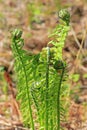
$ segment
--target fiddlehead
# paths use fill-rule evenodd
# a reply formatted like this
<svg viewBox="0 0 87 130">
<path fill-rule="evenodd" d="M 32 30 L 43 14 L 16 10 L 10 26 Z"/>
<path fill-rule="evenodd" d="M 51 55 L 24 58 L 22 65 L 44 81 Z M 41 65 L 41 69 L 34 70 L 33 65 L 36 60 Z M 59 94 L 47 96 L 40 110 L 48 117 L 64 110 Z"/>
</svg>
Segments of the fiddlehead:
<svg viewBox="0 0 87 130">
<path fill-rule="evenodd" d="M 68 26 L 69 26 L 70 20 L 70 13 L 65 9 L 63 9 L 59 11 L 59 18 L 63 20 L 67 25 Z"/>
<path fill-rule="evenodd" d="M 64 46 L 65 41 L 69 28 L 70 16 L 69 12 L 65 9 L 62 10 L 61 9 L 59 13 L 59 17 L 62 21 L 61 23 L 61 20 L 59 25 L 58 25 L 50 36 L 51 37 L 53 37 L 53 40 L 48 43 L 51 44 L 49 43 L 53 44 L 53 47 L 49 50 L 51 50 L 51 65 L 52 63 L 54 68 L 57 72 L 58 70 L 58 76 L 60 76 L 60 78 L 58 78 L 58 82 L 57 97 L 57 103 L 56 101 L 57 107 L 56 106 L 57 112 L 57 128 L 55 129 L 59 130 L 61 129 L 60 122 L 62 118 L 63 120 L 63 117 L 62 116 L 64 116 L 65 115 L 64 112 L 66 108 L 64 110 L 64 104 L 63 106 L 64 101 L 62 104 L 62 96 L 64 99 L 64 95 L 66 100 L 67 95 L 66 97 L 66 93 L 67 94 L 69 93 L 69 89 L 67 87 L 66 90 L 64 86 L 63 85 L 63 80 L 67 79 L 65 78 L 66 72 L 65 74 L 66 66 L 63 60 L 62 59 L 62 50 Z M 62 91 L 63 89 L 64 91 L 64 92 Z M 62 115 L 61 117 L 61 113 Z M 65 91 L 65 94 L 64 93 Z"/>
<path fill-rule="evenodd" d="M 32 130 L 34 130 L 34 126 L 32 114 L 31 104 L 30 93 L 29 89 L 28 80 L 29 80 L 28 77 L 29 72 L 27 72 L 27 68 L 29 58 L 30 59 L 26 53 L 26 51 L 22 50 L 23 44 L 24 43 L 22 38 L 21 37 L 22 33 L 23 32 L 17 29 L 15 29 L 12 33 L 12 48 L 14 55 L 16 64 L 15 62 L 15 66 L 17 74 L 19 80 L 18 81 L 18 94 L 17 96 L 19 100 L 20 98 L 21 102 L 21 109 L 23 116 L 24 121 L 25 125 L 27 123 L 28 125 L 29 120 L 30 120 L 32 128 Z M 27 119 L 25 115 L 26 111 L 28 115 L 29 114 L 27 117 Z M 25 105 L 26 107 L 23 106 Z"/>
</svg>

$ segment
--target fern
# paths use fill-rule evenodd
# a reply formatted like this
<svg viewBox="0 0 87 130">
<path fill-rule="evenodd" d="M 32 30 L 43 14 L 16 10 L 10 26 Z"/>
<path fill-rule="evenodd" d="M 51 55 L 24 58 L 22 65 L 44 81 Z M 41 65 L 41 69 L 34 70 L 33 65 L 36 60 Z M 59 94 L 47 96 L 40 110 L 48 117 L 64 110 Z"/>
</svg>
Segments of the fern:
<svg viewBox="0 0 87 130">
<path fill-rule="evenodd" d="M 48 43 L 47 47 L 42 49 L 42 50 L 39 54 L 35 55 L 31 53 L 29 53 L 22 49 L 24 42 L 22 38 L 21 39 L 22 31 L 15 29 L 12 33 L 12 49 L 15 59 L 15 67 L 18 79 L 18 92 L 17 97 L 20 101 L 21 103 L 20 105 L 24 124 L 34 130 L 36 129 L 36 124 L 38 124 L 38 129 L 41 130 L 60 130 L 62 129 L 61 125 L 61 121 L 65 122 L 67 118 L 66 119 L 67 103 L 68 103 L 67 99 L 69 92 L 69 88 L 65 85 L 66 75 L 66 63 L 63 61 L 62 56 L 62 50 L 64 46 L 65 40 L 66 37 L 69 29 L 69 22 L 70 16 L 66 9 L 59 11 L 59 16 L 61 19 L 60 24 L 55 28 L 53 32 L 50 36 L 54 39 Z M 49 48 L 49 44 L 53 44 L 53 47 Z"/>
<path fill-rule="evenodd" d="M 24 42 L 22 38 L 21 39 L 22 31 L 15 29 L 15 30 L 12 34 L 12 47 L 15 58 L 15 66 L 17 74 L 18 80 L 18 93 L 17 98 L 21 100 L 21 110 L 23 115 L 24 123 L 27 124 L 25 123 L 29 124 L 30 123 L 32 127 L 33 130 L 34 130 L 34 126 L 32 114 L 30 94 L 30 92 L 28 84 L 28 80 L 30 79 L 29 75 L 31 72 L 32 71 L 31 64 L 29 64 L 29 58 L 31 61 L 32 57 L 33 56 L 29 57 L 28 54 L 27 55 L 26 51 L 22 50 L 22 49 Z M 30 120 L 31 122 L 28 121 Z M 29 116 L 26 116 L 27 115 Z"/>
</svg>

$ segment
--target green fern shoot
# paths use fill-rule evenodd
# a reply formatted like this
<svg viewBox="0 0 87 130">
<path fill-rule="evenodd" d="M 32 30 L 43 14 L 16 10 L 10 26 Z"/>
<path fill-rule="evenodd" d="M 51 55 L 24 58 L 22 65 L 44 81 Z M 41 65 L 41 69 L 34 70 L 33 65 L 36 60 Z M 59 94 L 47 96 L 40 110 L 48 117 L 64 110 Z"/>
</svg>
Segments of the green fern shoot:
<svg viewBox="0 0 87 130">
<path fill-rule="evenodd" d="M 18 80 L 17 87 L 18 92 L 17 97 L 18 100 L 20 100 L 20 107 L 23 119 L 24 125 L 30 129 L 33 130 L 37 130 L 35 129 L 42 130 L 62 130 L 64 129 L 61 124 L 67 121 L 68 100 L 69 92 L 69 88 L 65 81 L 66 81 L 67 76 L 66 69 L 66 64 L 62 57 L 62 50 L 64 46 L 66 37 L 69 30 L 69 27 L 70 15 L 66 9 L 62 9 L 64 10 L 60 10 L 59 14 L 60 22 L 53 31 L 53 33 L 49 36 L 54 40 L 52 40 L 48 43 L 46 48 L 43 48 L 41 52 L 40 53 L 35 55 L 36 54 L 29 53 L 25 50 L 22 49 L 24 42 L 24 41 L 21 36 L 22 36 L 22 31 L 18 29 L 15 29 L 12 33 L 12 46 L 11 44 L 13 54 L 15 59 L 15 68 Z M 54 47 L 50 47 L 50 44 L 54 45 L 52 46 Z"/>
</svg>

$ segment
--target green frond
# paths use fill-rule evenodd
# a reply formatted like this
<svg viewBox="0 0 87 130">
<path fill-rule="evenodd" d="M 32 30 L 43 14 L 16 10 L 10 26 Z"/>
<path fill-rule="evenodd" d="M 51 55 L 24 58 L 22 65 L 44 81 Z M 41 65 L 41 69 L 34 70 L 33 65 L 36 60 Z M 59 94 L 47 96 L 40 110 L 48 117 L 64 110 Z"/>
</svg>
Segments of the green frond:
<svg viewBox="0 0 87 130">
<path fill-rule="evenodd" d="M 34 130 L 34 126 L 32 112 L 31 104 L 32 104 L 30 92 L 30 89 L 28 83 L 32 75 L 32 71 L 31 64 L 28 62 L 31 62 L 33 56 L 28 56 L 27 52 L 24 50 L 22 50 L 23 40 L 21 37 L 22 34 L 21 31 L 16 29 L 14 32 L 13 34 L 12 32 L 12 49 L 14 54 L 15 60 L 15 69 L 17 73 L 18 83 L 18 93 L 17 98 L 20 99 L 21 103 L 21 106 L 20 106 L 23 118 L 24 124 L 27 125 L 31 124 L 31 125 L 33 129 Z"/>
<path fill-rule="evenodd" d="M 67 120 L 68 103 L 69 89 L 68 85 L 66 83 L 67 74 L 66 69 L 66 64 L 63 60 L 62 55 L 62 51 L 69 28 L 69 16 L 68 14 L 66 19 L 65 17 L 66 15 L 66 11 L 64 10 L 64 14 L 62 14 L 63 12 L 60 12 L 60 16 L 64 22 L 65 23 L 60 22 L 60 24 L 55 28 L 53 32 L 50 36 L 54 39 L 48 43 L 48 46 L 50 45 L 49 44 L 53 44 L 53 47 L 49 47 L 43 48 L 41 53 L 40 51 L 40 53 L 36 55 L 32 54 L 28 54 L 28 52 L 22 49 L 24 42 L 25 41 L 21 38 L 22 34 L 21 30 L 14 29 L 16 30 L 12 32 L 12 50 L 14 55 L 15 61 L 15 68 L 17 75 L 18 80 L 17 87 L 18 85 L 18 90 L 17 99 L 21 101 L 20 106 L 22 114 L 24 124 L 33 130 L 37 129 L 36 128 L 35 126 L 39 123 L 38 128 L 40 130 L 62 130 L 61 122 L 66 122 Z"/>
</svg>

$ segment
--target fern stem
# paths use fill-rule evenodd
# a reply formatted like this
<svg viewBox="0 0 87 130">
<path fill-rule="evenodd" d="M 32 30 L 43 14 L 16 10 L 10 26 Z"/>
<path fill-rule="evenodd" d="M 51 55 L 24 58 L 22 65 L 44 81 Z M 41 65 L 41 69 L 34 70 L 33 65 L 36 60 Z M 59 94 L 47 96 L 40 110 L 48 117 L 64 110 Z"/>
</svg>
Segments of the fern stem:
<svg viewBox="0 0 87 130">
<path fill-rule="evenodd" d="M 23 67 L 25 78 L 27 91 L 27 96 L 29 100 L 28 101 L 29 110 L 30 114 L 29 112 L 30 116 L 30 118 L 32 130 L 36 130 L 34 128 L 34 124 L 33 119 L 31 106 L 30 99 L 30 94 L 28 86 L 28 81 L 26 71 L 25 66 L 22 59 L 20 52 L 17 47 L 16 44 L 15 44 L 18 56 L 20 59 L 21 63 Z M 14 41 L 13 40 L 13 42 L 14 42 Z"/>
<path fill-rule="evenodd" d="M 50 122 L 49 127 L 50 125 L 50 130 L 53 130 L 53 102 L 54 101 L 50 100 Z"/>
<path fill-rule="evenodd" d="M 60 130 L 60 93 L 62 81 L 64 74 L 64 72 L 65 68 L 63 66 L 62 73 L 60 79 L 59 85 L 58 86 L 58 90 L 57 103 L 57 130 Z"/>
<path fill-rule="evenodd" d="M 50 54 L 50 49 L 51 48 L 47 47 L 47 61 L 46 74 L 46 113 L 45 117 L 46 115 L 45 119 L 46 117 L 45 121 L 46 119 L 45 124 L 45 130 L 48 130 L 48 116 L 49 118 L 48 111 L 48 97 L 50 96 L 48 96 L 49 82 L 49 68 Z"/>
</svg>

